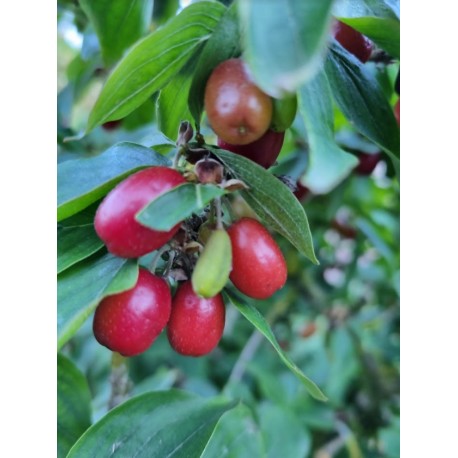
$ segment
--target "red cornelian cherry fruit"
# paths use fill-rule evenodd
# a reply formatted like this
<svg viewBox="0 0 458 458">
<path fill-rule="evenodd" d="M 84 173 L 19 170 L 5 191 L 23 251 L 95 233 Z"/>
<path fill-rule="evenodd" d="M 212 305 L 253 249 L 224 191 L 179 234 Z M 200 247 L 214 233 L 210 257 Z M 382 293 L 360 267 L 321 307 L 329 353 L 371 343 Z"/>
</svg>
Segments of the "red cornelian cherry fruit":
<svg viewBox="0 0 458 458">
<path fill-rule="evenodd" d="M 236 288 L 246 295 L 256 299 L 265 299 L 271 296 L 285 284 L 287 277 L 287 268 L 285 260 L 281 251 L 277 244 L 265 227 L 255 219 L 249 218 L 242 218 L 230 226 L 227 232 L 231 239 L 233 263 L 230 278 Z"/>
<path fill-rule="evenodd" d="M 171 310 L 171 295 L 169 287 L 165 280 L 154 275 L 144 268 L 140 268 L 137 282 L 132 289 L 116 294 L 108 296 L 101 301 L 95 312 L 93 323 L 93 333 L 98 342 L 109 349 L 128 357 L 140 354 L 149 348 L 165 327 L 169 319 Z"/>
<path fill-rule="evenodd" d="M 378 152 L 379 153 L 371 154 L 362 152 L 358 152 L 358 158 L 359 162 L 354 171 L 359 175 L 366 176 L 371 175 L 375 168 L 382 158 L 382 153 Z"/>
<path fill-rule="evenodd" d="M 171 316 L 167 328 L 167 335 L 171 346 L 178 353 L 183 355 L 196 357 L 205 355 L 211 352 L 218 344 L 223 334 L 225 322 L 225 307 L 221 293 L 211 298 L 201 298 L 193 291 L 190 279 L 179 286 L 173 299 Z"/>
<path fill-rule="evenodd" d="M 281 150 L 284 140 L 285 132 L 276 132 L 269 129 L 261 138 L 251 143 L 244 145 L 234 145 L 226 142 L 220 138 L 217 139 L 218 146 L 224 149 L 243 156 L 253 161 L 267 169 L 274 164 Z"/>
<path fill-rule="evenodd" d="M 186 182 L 180 173 L 170 168 L 159 166 L 145 169 L 130 176 L 115 187 L 105 198 L 100 205 L 95 216 L 95 230 L 107 247 L 108 251 L 117 256 L 127 258 L 137 258 L 159 248 L 169 241 L 178 231 L 180 224 L 178 224 L 168 231 L 155 231 L 140 224 L 135 218 L 136 213 L 154 199 L 163 193 L 181 184 Z"/>
<path fill-rule="evenodd" d="M 373 46 L 373 42 L 353 28 L 339 21 L 334 23 L 333 32 L 336 39 L 340 44 L 363 63 L 367 62 L 372 52 Z"/>
</svg>

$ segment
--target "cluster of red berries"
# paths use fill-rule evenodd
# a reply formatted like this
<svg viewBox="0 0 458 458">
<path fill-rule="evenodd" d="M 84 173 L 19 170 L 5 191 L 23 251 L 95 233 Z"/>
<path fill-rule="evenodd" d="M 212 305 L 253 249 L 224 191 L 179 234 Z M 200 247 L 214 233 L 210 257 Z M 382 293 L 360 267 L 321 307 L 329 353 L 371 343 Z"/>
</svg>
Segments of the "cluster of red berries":
<svg viewBox="0 0 458 458">
<path fill-rule="evenodd" d="M 138 279 L 133 289 L 106 297 L 98 306 L 94 315 L 93 332 L 99 343 L 125 356 L 134 356 L 147 350 L 165 327 L 170 345 L 178 353 L 190 356 L 203 356 L 215 348 L 222 337 L 225 321 L 225 306 L 221 292 L 211 297 L 203 297 L 196 293 L 191 280 L 180 281 L 173 296 L 167 280 L 140 266 Z M 210 123 L 219 136 L 219 144 L 227 149 L 247 149 L 247 156 L 255 160 L 259 155 L 259 163 L 268 168 L 276 159 L 282 146 L 284 134 L 284 109 L 277 118 L 280 122 L 272 123 L 272 100 L 251 82 L 242 60 L 230 59 L 216 68 L 210 77 L 205 91 L 205 105 Z M 125 258 L 137 258 L 156 250 L 175 240 L 174 249 L 180 249 L 180 228 L 186 227 L 183 221 L 168 231 L 157 231 L 142 225 L 135 218 L 136 214 L 160 195 L 186 182 L 184 176 L 175 169 L 160 166 L 145 169 L 130 176 L 115 187 L 100 204 L 95 217 L 95 230 L 112 254 Z M 278 246 L 265 227 L 255 219 L 244 217 L 227 227 L 227 236 L 230 240 L 232 264 L 229 277 L 235 287 L 247 296 L 258 299 L 267 299 L 285 284 L 287 275 L 286 262 Z M 207 182 L 207 173 L 201 174 L 202 165 L 213 165 L 206 159 L 197 163 L 195 168 L 198 181 Z M 269 159 L 260 157 L 267 147 Z M 291 123 L 296 111 L 295 105 L 289 117 Z M 217 178 L 213 182 L 221 182 L 221 170 Z M 188 264 L 197 266 L 195 258 Z M 280 125 L 282 132 L 274 131 Z"/>
<path fill-rule="evenodd" d="M 203 297 L 194 291 L 193 282 L 188 279 L 179 283 L 173 297 L 166 278 L 159 277 L 141 266 L 136 284 L 132 289 L 104 298 L 96 309 L 93 324 L 94 335 L 101 344 L 125 356 L 137 355 L 148 349 L 165 327 L 171 347 L 180 354 L 191 356 L 205 355 L 214 349 L 222 337 L 225 321 L 225 305 L 220 291 L 212 297 Z M 282 148 L 285 131 L 294 121 L 297 108 L 296 96 L 276 100 L 263 92 L 253 81 L 245 64 L 241 59 L 233 58 L 223 62 L 214 69 L 207 82 L 204 97 L 205 108 L 209 123 L 217 135 L 218 146 L 246 157 L 267 169 L 274 164 Z M 95 217 L 95 230 L 111 253 L 122 258 L 137 258 L 156 250 L 175 239 L 174 249 L 180 249 L 179 232 L 185 222 L 179 223 L 168 231 L 156 231 L 139 223 L 135 218 L 136 214 L 161 194 L 187 181 L 178 170 L 161 166 L 148 168 L 132 175 L 116 186 L 100 204 Z M 257 299 L 267 299 L 285 284 L 288 275 L 285 260 L 278 246 L 265 227 L 255 219 L 245 217 L 228 226 L 227 233 L 231 247 L 231 268 L 229 277 L 235 287 L 247 296 Z M 334 29 L 334 37 L 363 62 L 370 58 L 372 43 L 356 31 L 339 22 Z M 207 157 L 204 164 L 212 167 L 212 173 L 195 173 L 201 183 L 211 182 L 219 184 L 223 178 L 222 165 Z M 219 172 L 213 174 L 215 162 Z"/>
<path fill-rule="evenodd" d="M 99 343 L 126 356 L 136 355 L 147 350 L 166 326 L 168 339 L 173 349 L 182 355 L 199 356 L 209 353 L 216 347 L 223 333 L 225 320 L 225 306 L 220 293 L 210 298 L 199 297 L 194 291 L 190 279 L 180 284 L 173 298 L 166 280 L 141 267 L 136 285 L 130 290 L 109 296 L 102 300 L 96 310 L 93 323 L 94 334 Z M 166 232 L 156 231 L 141 225 L 135 219 L 135 214 L 156 197 L 168 190 L 186 181 L 177 170 L 165 167 L 152 167 L 133 174 L 112 190 L 100 204 L 95 217 L 95 230 L 112 254 L 126 258 L 137 258 L 161 247 L 170 241 L 178 232 L 180 224 Z M 285 260 L 278 246 L 265 228 L 256 219 L 242 218 L 230 226 L 228 230 L 232 248 L 232 268 L 230 278 L 235 286 L 248 296 L 259 299 L 267 298 L 284 285 L 287 273 Z"/>
<path fill-rule="evenodd" d="M 173 349 L 182 355 L 195 356 L 205 355 L 214 349 L 220 340 L 224 330 L 225 308 L 221 291 L 212 297 L 202 297 L 194 291 L 193 283 L 189 279 L 179 284 L 173 297 L 167 279 L 157 276 L 141 266 L 137 282 L 131 290 L 105 297 L 98 306 L 94 316 L 93 329 L 96 339 L 103 345 L 125 356 L 134 356 L 147 350 L 166 326 L 167 336 Z M 270 149 L 269 160 L 261 160 L 261 165 L 268 167 L 274 162 L 282 146 L 284 133 L 268 130 L 272 119 L 272 103 L 269 97 L 257 88 L 249 79 L 243 63 L 237 59 L 232 59 L 218 66 L 210 77 L 205 95 L 205 105 L 212 125 L 224 141 L 231 140 L 231 145 L 224 145 L 227 149 L 257 146 L 252 151 L 255 155 L 261 153 L 267 145 Z M 174 169 L 166 167 L 152 167 L 131 175 L 112 190 L 100 204 L 95 217 L 95 230 L 112 254 L 126 258 L 137 258 L 159 249 L 176 237 L 183 223 L 179 223 L 168 231 L 157 231 L 142 225 L 135 219 L 135 215 L 153 200 L 165 192 L 186 182 L 182 174 Z M 265 227 L 255 219 L 244 217 L 229 226 L 226 233 L 230 240 L 232 264 L 229 277 L 235 287 L 248 296 L 257 299 L 267 299 L 285 284 L 287 275 L 286 262 L 278 246 Z M 196 174 L 202 183 L 208 182 L 208 170 L 201 171 L 203 165 L 214 165 L 207 159 L 196 164 Z M 228 72 L 226 84 L 222 84 L 220 73 L 226 67 L 239 70 L 233 74 Z M 228 113 L 228 104 L 233 111 L 229 118 L 223 116 Z M 221 182 L 221 171 L 217 171 L 218 178 L 212 182 Z"/>
</svg>

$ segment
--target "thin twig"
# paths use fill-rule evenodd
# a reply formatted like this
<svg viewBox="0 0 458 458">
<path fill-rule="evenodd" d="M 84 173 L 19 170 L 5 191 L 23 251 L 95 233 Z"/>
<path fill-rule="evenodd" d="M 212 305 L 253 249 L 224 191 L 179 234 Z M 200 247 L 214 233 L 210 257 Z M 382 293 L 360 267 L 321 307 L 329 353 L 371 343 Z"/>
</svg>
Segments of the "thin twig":
<svg viewBox="0 0 458 458">
<path fill-rule="evenodd" d="M 162 255 L 168 250 L 170 249 L 168 244 L 166 244 L 157 251 L 152 260 L 150 267 L 150 271 L 154 274 L 157 267 L 157 264 Z"/>
<path fill-rule="evenodd" d="M 242 351 L 233 368 L 228 380 L 228 384 L 234 383 L 238 383 L 242 378 L 245 372 L 248 362 L 252 359 L 263 339 L 263 335 L 259 331 L 255 330 L 250 337 Z"/>
<path fill-rule="evenodd" d="M 168 261 L 166 266 L 162 275 L 164 278 L 167 277 L 173 264 L 176 254 L 174 251 L 172 252 L 170 252 Z"/>
<path fill-rule="evenodd" d="M 255 330 L 250 337 L 242 351 L 234 366 L 228 379 L 227 385 L 233 382 L 238 382 L 242 379 L 249 361 L 253 358 L 264 338 L 263 334 L 256 330 Z M 290 304 L 288 297 L 277 301 L 271 309 L 270 313 L 267 315 L 266 320 L 270 327 L 276 320 L 276 319 L 286 311 Z"/>
<path fill-rule="evenodd" d="M 185 152 L 185 148 L 181 147 L 179 147 L 176 154 L 175 155 L 173 160 L 172 167 L 173 169 L 177 169 L 179 161 L 179 160 L 184 153 Z"/>
</svg>

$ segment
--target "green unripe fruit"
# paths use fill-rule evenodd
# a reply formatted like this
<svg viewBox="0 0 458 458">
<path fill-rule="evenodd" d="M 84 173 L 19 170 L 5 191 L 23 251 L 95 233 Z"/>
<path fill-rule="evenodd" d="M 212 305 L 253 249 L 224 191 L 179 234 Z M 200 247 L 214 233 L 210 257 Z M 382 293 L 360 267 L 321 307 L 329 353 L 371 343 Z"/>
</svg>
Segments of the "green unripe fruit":
<svg viewBox="0 0 458 458">
<path fill-rule="evenodd" d="M 205 298 L 210 298 L 216 296 L 224 287 L 229 277 L 232 267 L 232 251 L 230 238 L 225 230 L 218 229 L 212 232 L 195 266 L 191 279 L 194 292 L 198 295 Z"/>
<path fill-rule="evenodd" d="M 282 99 L 273 99 L 273 112 L 271 124 L 270 128 L 276 132 L 283 132 L 292 125 L 296 115 L 297 107 L 297 98 L 295 94 Z"/>
</svg>

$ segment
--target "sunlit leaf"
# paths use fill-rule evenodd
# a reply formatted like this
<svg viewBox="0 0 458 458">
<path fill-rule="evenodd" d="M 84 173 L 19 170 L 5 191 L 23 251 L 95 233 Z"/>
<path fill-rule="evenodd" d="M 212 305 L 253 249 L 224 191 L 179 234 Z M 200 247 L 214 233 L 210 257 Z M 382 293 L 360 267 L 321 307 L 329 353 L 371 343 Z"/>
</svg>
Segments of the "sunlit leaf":
<svg viewBox="0 0 458 458">
<path fill-rule="evenodd" d="M 122 118 L 131 112 L 156 91 L 164 87 L 180 70 L 186 63 L 198 46 L 208 39 L 225 9 L 223 5 L 217 2 L 202 1 L 189 6 L 162 27 L 134 45 L 119 63 L 109 77 L 90 114 L 86 131 L 90 131 L 96 126 L 108 121 Z"/>
<path fill-rule="evenodd" d="M 125 50 L 148 31 L 152 16 L 153 0 L 80 0 L 81 7 L 89 18 L 97 34 L 101 47 L 102 55 L 107 66 L 116 62 L 122 55 Z"/>
</svg>

